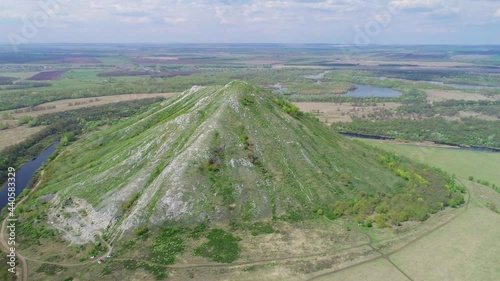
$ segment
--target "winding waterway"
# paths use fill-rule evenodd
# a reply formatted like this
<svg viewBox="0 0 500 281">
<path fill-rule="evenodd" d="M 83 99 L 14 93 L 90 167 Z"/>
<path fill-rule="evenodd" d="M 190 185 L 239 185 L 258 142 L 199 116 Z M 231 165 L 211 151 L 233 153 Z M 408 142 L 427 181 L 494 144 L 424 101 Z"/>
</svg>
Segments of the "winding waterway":
<svg viewBox="0 0 500 281">
<path fill-rule="evenodd" d="M 16 197 L 27 187 L 38 169 L 41 167 L 54 152 L 58 143 L 56 142 L 46 149 L 36 158 L 24 164 L 20 169 L 16 171 Z M 8 191 L 5 184 L 0 192 L 0 209 L 4 208 L 8 202 Z"/>
<path fill-rule="evenodd" d="M 442 146 L 441 146 L 437 148 L 447 149 L 451 149 L 466 150 L 470 151 L 483 152 L 500 153 L 500 149 L 494 148 L 484 147 L 466 146 L 462 146 L 450 144 L 441 144 Z M 353 139 L 361 139 L 359 140 L 366 139 L 376 140 L 389 141 L 394 140 L 394 138 L 381 136 L 367 135 L 360 134 L 350 133 L 339 132 L 339 134 L 345 137 Z M 440 145 L 439 142 L 435 144 Z"/>
</svg>

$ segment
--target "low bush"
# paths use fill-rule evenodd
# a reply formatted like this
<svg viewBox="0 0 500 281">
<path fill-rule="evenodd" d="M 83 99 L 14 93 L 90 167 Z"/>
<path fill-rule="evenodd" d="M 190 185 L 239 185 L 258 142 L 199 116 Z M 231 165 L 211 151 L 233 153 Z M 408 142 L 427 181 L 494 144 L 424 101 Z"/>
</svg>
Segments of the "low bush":
<svg viewBox="0 0 500 281">
<path fill-rule="evenodd" d="M 209 241 L 203 244 L 195 249 L 195 255 L 201 256 L 217 262 L 224 263 L 230 263 L 236 260 L 239 256 L 241 250 L 238 244 L 241 238 L 236 237 L 229 233 L 221 229 L 213 229 L 206 237 Z"/>
</svg>

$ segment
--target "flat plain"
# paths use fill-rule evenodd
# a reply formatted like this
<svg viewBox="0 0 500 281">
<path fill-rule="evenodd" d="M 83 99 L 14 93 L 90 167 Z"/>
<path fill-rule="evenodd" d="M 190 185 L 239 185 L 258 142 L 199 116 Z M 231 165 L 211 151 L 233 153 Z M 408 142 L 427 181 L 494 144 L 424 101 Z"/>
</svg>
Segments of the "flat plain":
<svg viewBox="0 0 500 281">
<path fill-rule="evenodd" d="M 480 152 L 450 148 L 445 149 L 437 147 L 433 147 L 408 144 L 395 144 L 387 141 L 367 140 L 363 141 L 383 149 L 388 150 L 403 155 L 412 159 L 444 170 L 450 173 L 454 174 L 460 178 L 467 178 L 472 175 L 475 179 L 487 180 L 493 183 L 500 183 L 500 173 L 498 173 L 498 166 L 500 162 L 500 153 L 484 152 Z"/>
</svg>

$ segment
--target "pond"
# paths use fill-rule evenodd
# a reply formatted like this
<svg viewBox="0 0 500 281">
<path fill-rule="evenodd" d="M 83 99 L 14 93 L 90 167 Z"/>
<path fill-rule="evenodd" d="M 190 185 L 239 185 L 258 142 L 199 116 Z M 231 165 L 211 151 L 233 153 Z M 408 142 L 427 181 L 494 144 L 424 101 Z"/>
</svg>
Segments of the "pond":
<svg viewBox="0 0 500 281">
<path fill-rule="evenodd" d="M 56 142 L 49 147 L 45 150 L 36 158 L 24 164 L 20 169 L 16 171 L 16 197 L 26 188 L 32 179 L 37 170 L 41 167 L 54 152 L 58 143 Z M 8 191 L 5 184 L 0 192 L 0 209 L 4 208 L 8 201 Z"/>
<path fill-rule="evenodd" d="M 377 87 L 373 86 L 361 85 L 356 85 L 356 89 L 350 91 L 344 96 L 354 97 L 367 98 L 371 97 L 390 98 L 398 97 L 402 95 L 402 93 L 398 91 L 388 88 Z"/>
</svg>

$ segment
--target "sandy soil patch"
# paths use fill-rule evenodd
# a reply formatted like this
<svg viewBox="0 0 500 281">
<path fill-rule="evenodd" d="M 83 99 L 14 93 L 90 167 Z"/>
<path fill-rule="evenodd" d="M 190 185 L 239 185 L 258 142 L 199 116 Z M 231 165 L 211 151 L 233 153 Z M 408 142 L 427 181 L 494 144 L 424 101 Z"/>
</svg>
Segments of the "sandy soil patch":
<svg viewBox="0 0 500 281">
<path fill-rule="evenodd" d="M 276 227 L 279 229 L 279 233 L 247 237 L 249 236 L 242 232 L 239 236 L 248 236 L 242 241 L 241 245 L 243 249 L 241 259 L 243 261 L 247 261 L 262 259 L 271 259 L 281 257 L 288 257 L 319 254 L 329 252 L 335 252 L 340 249 L 360 245 L 368 242 L 366 237 L 354 231 L 346 231 L 346 227 L 344 222 L 340 220 L 331 223 L 319 226 L 315 224 L 307 222 L 300 226 L 283 223 L 277 223 Z"/>
<path fill-rule="evenodd" d="M 500 96 L 493 98 L 481 94 L 473 93 L 468 93 L 456 90 L 424 90 L 427 94 L 427 100 L 430 102 L 436 102 L 448 100 L 464 100 L 469 101 L 490 100 L 499 100 Z"/>
<path fill-rule="evenodd" d="M 39 132 L 45 128 L 44 126 L 36 127 L 31 128 L 26 125 L 22 126 L 5 130 L 0 131 L 0 151 L 9 146 L 17 144 L 34 135 Z"/>
</svg>

